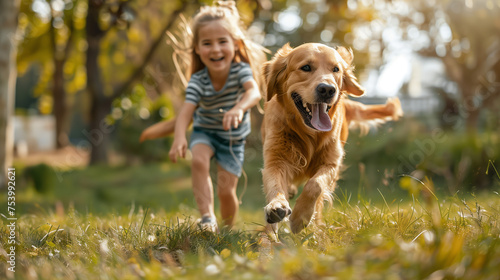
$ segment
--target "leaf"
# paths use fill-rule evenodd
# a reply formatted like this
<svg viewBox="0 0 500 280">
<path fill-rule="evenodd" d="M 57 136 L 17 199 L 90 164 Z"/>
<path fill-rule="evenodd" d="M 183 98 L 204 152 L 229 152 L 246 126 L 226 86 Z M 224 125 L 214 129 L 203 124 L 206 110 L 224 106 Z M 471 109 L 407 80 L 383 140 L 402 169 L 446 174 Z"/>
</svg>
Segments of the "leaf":
<svg viewBox="0 0 500 280">
<path fill-rule="evenodd" d="M 219 255 L 223 258 L 225 259 L 229 257 L 231 254 L 231 250 L 230 250 L 226 248 L 222 250 Z"/>
<path fill-rule="evenodd" d="M 257 259 L 259 254 L 256 252 L 249 251 L 246 255 L 249 260 L 253 260 Z"/>
</svg>

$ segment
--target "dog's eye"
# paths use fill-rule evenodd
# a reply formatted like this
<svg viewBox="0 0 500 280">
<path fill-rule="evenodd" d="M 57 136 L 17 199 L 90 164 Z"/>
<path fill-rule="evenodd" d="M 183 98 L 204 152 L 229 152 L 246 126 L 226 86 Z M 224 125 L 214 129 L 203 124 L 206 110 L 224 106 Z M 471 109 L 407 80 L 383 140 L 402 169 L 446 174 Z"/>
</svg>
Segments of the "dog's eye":
<svg viewBox="0 0 500 280">
<path fill-rule="evenodd" d="M 339 72 L 339 69 L 336 65 L 333 69 L 333 72 Z"/>
<path fill-rule="evenodd" d="M 311 69 L 310 65 L 305 65 L 300 68 L 302 71 L 309 72 L 311 71 Z"/>
</svg>

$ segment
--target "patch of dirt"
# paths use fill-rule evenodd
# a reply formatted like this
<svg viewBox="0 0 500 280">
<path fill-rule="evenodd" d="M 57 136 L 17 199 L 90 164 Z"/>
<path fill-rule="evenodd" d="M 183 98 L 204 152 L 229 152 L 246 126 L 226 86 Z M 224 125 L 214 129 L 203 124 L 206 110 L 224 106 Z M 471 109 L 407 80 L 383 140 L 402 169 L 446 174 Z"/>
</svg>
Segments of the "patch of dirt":
<svg viewBox="0 0 500 280">
<path fill-rule="evenodd" d="M 34 152 L 22 157 L 15 157 L 14 160 L 15 162 L 19 162 L 27 166 L 37 165 L 42 163 L 63 169 L 82 167 L 87 166 L 89 161 L 90 155 L 90 150 L 76 147 L 72 146 L 68 146 L 63 148 L 51 151 Z"/>
</svg>

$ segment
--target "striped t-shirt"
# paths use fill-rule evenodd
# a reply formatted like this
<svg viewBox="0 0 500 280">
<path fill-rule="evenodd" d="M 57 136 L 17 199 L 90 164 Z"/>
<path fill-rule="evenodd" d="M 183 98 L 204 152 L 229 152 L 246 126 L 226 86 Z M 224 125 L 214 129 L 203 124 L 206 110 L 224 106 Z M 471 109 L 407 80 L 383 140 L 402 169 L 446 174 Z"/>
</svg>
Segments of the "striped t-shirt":
<svg viewBox="0 0 500 280">
<path fill-rule="evenodd" d="M 186 89 L 186 102 L 191 103 L 198 106 L 194 114 L 193 125 L 193 129 L 201 129 L 208 132 L 216 134 L 222 138 L 228 140 L 239 140 L 244 139 L 251 131 L 250 118 L 248 111 L 244 113 L 243 121 L 239 125 L 237 129 L 232 128 L 228 131 L 224 131 L 222 122 L 224 114 L 235 106 L 242 97 L 245 91 L 243 85 L 244 83 L 253 79 L 251 68 L 248 63 L 232 63 L 229 75 L 226 83 L 220 91 L 215 91 L 211 82 L 207 68 L 205 68 L 193 74 Z"/>
</svg>

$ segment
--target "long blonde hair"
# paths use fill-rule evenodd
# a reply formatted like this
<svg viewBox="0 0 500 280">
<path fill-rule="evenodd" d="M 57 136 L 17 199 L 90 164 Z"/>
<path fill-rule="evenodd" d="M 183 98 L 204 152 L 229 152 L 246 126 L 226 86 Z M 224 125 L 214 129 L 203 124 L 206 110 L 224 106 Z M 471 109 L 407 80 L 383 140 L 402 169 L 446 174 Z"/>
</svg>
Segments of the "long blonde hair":
<svg viewBox="0 0 500 280">
<path fill-rule="evenodd" d="M 244 62 L 249 64 L 252 70 L 254 78 L 258 84 L 262 94 L 262 84 L 261 66 L 267 59 L 266 55 L 269 51 L 260 45 L 250 40 L 246 34 L 234 1 L 218 1 L 214 6 L 202 6 L 200 10 L 194 17 L 190 25 L 184 16 L 180 16 L 181 22 L 175 35 L 169 32 L 167 34 L 170 39 L 168 43 L 174 48 L 173 60 L 178 73 L 184 86 L 187 86 L 187 82 L 193 74 L 205 67 L 199 56 L 195 51 L 195 46 L 198 42 L 199 37 L 198 32 L 201 27 L 210 22 L 220 20 L 222 24 L 232 37 L 237 46 L 235 54 L 235 62 Z"/>
</svg>

